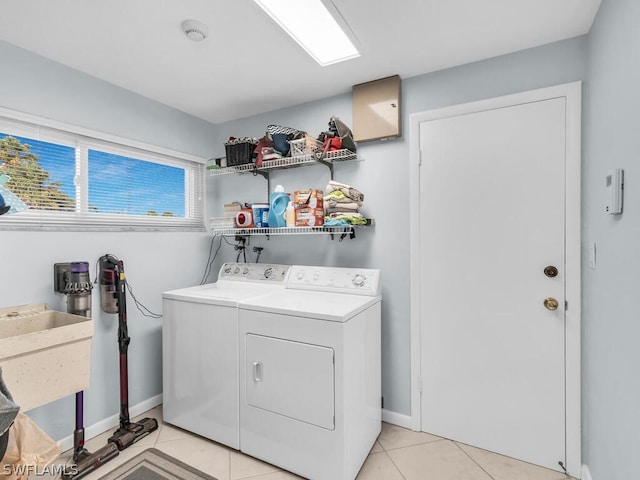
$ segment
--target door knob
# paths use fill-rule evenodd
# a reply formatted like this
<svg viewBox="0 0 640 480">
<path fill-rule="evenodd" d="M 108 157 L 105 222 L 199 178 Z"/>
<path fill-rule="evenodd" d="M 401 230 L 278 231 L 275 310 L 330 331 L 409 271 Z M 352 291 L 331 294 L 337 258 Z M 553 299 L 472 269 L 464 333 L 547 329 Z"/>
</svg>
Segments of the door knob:
<svg viewBox="0 0 640 480">
<path fill-rule="evenodd" d="M 544 273 L 547 277 L 552 278 L 557 276 L 558 275 L 558 271 L 557 267 L 551 265 L 544 268 Z"/>
<path fill-rule="evenodd" d="M 551 297 L 547 297 L 543 302 L 545 307 L 549 310 L 553 311 L 557 309 L 559 305 L 559 303 L 557 299 Z"/>
</svg>

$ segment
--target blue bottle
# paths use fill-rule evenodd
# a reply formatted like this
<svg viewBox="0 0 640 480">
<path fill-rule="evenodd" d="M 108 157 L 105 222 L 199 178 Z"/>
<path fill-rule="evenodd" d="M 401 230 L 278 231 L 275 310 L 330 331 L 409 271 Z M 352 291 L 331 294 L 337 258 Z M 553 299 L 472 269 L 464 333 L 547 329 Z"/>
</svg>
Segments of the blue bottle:
<svg viewBox="0 0 640 480">
<path fill-rule="evenodd" d="M 273 193 L 270 194 L 269 202 L 270 206 L 268 216 L 268 222 L 269 228 L 274 228 L 285 227 L 286 225 L 285 217 L 286 209 L 290 200 L 288 195 L 284 193 L 284 189 L 281 185 L 277 185 Z"/>
</svg>

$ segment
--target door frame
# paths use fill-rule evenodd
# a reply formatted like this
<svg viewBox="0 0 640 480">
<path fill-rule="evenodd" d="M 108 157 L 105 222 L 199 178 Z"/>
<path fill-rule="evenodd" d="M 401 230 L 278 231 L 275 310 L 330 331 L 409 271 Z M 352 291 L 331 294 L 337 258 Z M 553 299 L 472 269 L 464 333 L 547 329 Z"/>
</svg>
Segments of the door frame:
<svg viewBox="0 0 640 480">
<path fill-rule="evenodd" d="M 579 478 L 581 469 L 581 347 L 580 343 L 581 331 L 581 108 L 582 82 L 574 82 L 555 86 L 421 112 L 410 115 L 410 218 L 414 219 L 410 224 L 410 287 L 411 357 L 411 429 L 421 431 L 421 329 L 420 314 L 421 310 L 420 243 L 420 124 L 423 122 L 562 97 L 566 98 L 565 252 L 565 297 L 567 304 L 565 315 L 565 413 L 566 469 L 570 475 Z"/>
</svg>

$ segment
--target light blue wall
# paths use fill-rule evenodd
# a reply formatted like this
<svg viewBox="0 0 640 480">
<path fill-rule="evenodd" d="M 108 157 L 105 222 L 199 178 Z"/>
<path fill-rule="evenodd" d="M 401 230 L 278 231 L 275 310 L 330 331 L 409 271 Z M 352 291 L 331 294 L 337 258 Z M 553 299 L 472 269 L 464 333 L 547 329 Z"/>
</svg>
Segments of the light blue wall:
<svg viewBox="0 0 640 480">
<path fill-rule="evenodd" d="M 0 42 L 0 57 L 7 66 L 0 77 L 0 106 L 57 120 L 102 132 L 136 140 L 207 158 L 213 147 L 211 140 L 211 124 L 146 98 L 97 79 L 4 42 Z"/>
<path fill-rule="evenodd" d="M 113 253 L 124 261 L 126 273 L 137 297 L 154 312 L 161 312 L 161 291 L 198 283 L 204 268 L 209 238 L 205 233 L 39 232 L 0 231 L 0 260 L 3 276 L 0 285 L 0 306 L 7 307 L 24 304 L 47 303 L 53 309 L 66 311 L 65 296 L 53 292 L 53 263 L 86 260 L 92 265 L 92 279 L 95 261 L 105 253 Z M 0 57 L 5 67 L 0 75 L 0 106 L 208 158 L 213 148 L 211 137 L 212 125 L 157 103 L 4 43 L 0 41 Z M 100 313 L 98 292 L 93 293 L 93 315 L 95 322 L 91 387 L 85 394 L 85 425 L 89 426 L 119 412 L 117 329 L 117 316 Z M 130 348 L 130 406 L 161 394 L 161 321 L 142 317 L 130 299 L 128 303 L 129 334 L 132 338 Z M 74 402 L 72 395 L 28 413 L 54 438 L 59 440 L 72 434 L 74 427 Z"/>
<path fill-rule="evenodd" d="M 272 262 L 364 266 L 382 269 L 383 299 L 383 392 L 385 409 L 404 415 L 410 415 L 410 383 L 409 248 L 409 151 L 408 120 L 410 114 L 440 107 L 584 79 L 586 73 L 587 37 L 578 38 L 402 81 L 404 137 L 392 141 L 360 143 L 357 154 L 364 160 L 353 164 L 343 164 L 335 166 L 335 179 L 355 186 L 365 193 L 364 213 L 376 221 L 375 228 L 358 230 L 356 239 L 338 242 L 316 237 L 274 237 L 270 240 L 252 239 L 252 244 L 264 246 L 263 260 Z M 267 125 L 273 123 L 295 127 L 315 135 L 326 129 L 329 116 L 336 115 L 351 125 L 351 95 L 347 94 L 316 102 L 220 125 L 216 129 L 218 145 L 216 155 L 223 155 L 222 142 L 230 136 L 262 136 Z M 220 176 L 208 179 L 208 198 L 211 215 L 222 215 L 222 204 L 229 201 L 264 201 L 266 197 L 266 182 L 261 178 Z M 329 178 L 328 170 L 322 166 L 276 172 L 272 176 L 272 185 L 282 183 L 287 191 L 309 187 L 324 189 Z"/>
<path fill-rule="evenodd" d="M 252 238 L 247 260 L 255 259 L 251 246 L 265 246 L 262 260 L 270 262 L 370 266 L 383 270 L 383 390 L 386 409 L 405 415 L 410 413 L 410 329 L 409 314 L 408 167 L 409 155 L 408 116 L 414 112 L 578 80 L 585 81 L 583 147 L 583 243 L 598 242 L 598 263 L 596 271 L 584 264 L 583 337 L 583 460 L 590 465 L 594 480 L 635 479 L 638 468 L 639 388 L 636 381 L 640 352 L 634 341 L 639 337 L 634 289 L 639 283 L 635 269 L 639 256 L 633 237 L 639 229 L 637 192 L 633 189 L 639 138 L 636 87 L 639 83 L 640 5 L 634 0 L 604 0 L 591 35 L 402 81 L 404 136 L 398 140 L 359 144 L 359 155 L 365 160 L 336 166 L 336 179 L 353 184 L 366 193 L 364 212 L 378 222 L 376 228 L 359 230 L 356 239 L 339 242 L 323 236 Z M 222 142 L 230 135 L 262 135 L 267 124 L 274 123 L 297 127 L 315 135 L 324 129 L 331 114 L 351 123 L 351 106 L 349 94 L 217 126 L 216 127 L 0 42 L 0 58 L 21 75 L 0 75 L 0 105 L 206 157 L 223 154 Z M 3 272 L 11 272 L 0 287 L 0 306 L 45 302 L 58 309 L 64 309 L 64 298 L 52 292 L 51 268 L 54 262 L 84 259 L 92 262 L 108 250 L 124 259 L 127 274 L 138 295 L 152 310 L 160 310 L 160 291 L 199 282 L 210 243 L 208 235 L 193 234 L 1 232 Z M 115 318 L 98 313 L 99 304 L 94 294 L 96 321 L 92 388 L 87 392 L 86 424 L 93 424 L 117 412 L 117 352 Z M 143 318 L 131 306 L 129 311 L 131 337 L 131 404 L 140 402 L 160 393 L 160 321 Z M 259 176 L 224 176 L 207 179 L 209 216 L 222 215 L 222 204 L 229 201 L 262 201 L 267 197 L 266 182 Z M 33 412 L 34 418 L 56 439 L 68 436 L 73 428 L 73 402 L 70 397 Z M 618 219 L 601 213 L 604 202 L 603 178 L 608 167 L 626 168 L 625 213 Z M 324 188 L 330 176 L 326 167 L 316 166 L 274 173 L 273 184 L 282 183 L 287 191 L 305 187 Z M 222 261 L 235 260 L 236 252 L 224 243 L 213 266 L 216 272 Z"/>
<path fill-rule="evenodd" d="M 603 0 L 589 39 L 590 60 L 584 98 L 583 238 L 585 247 L 592 242 L 596 243 L 597 262 L 595 270 L 583 264 L 583 462 L 589 465 L 593 480 L 623 480 L 640 477 L 640 347 L 640 302 L 638 292 L 640 280 L 640 191 L 638 184 L 640 165 L 640 4 L 637 0 Z M 605 176 L 610 168 L 623 168 L 625 177 L 623 215 L 605 215 Z"/>
</svg>

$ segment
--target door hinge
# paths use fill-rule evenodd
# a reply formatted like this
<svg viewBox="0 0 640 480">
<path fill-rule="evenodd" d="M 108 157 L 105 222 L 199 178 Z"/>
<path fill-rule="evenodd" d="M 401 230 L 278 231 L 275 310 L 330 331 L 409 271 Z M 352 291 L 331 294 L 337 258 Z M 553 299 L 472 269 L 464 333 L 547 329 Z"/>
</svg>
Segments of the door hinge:
<svg viewBox="0 0 640 480">
<path fill-rule="evenodd" d="M 565 300 L 565 311 L 569 310 L 568 309 L 568 301 Z"/>
</svg>

